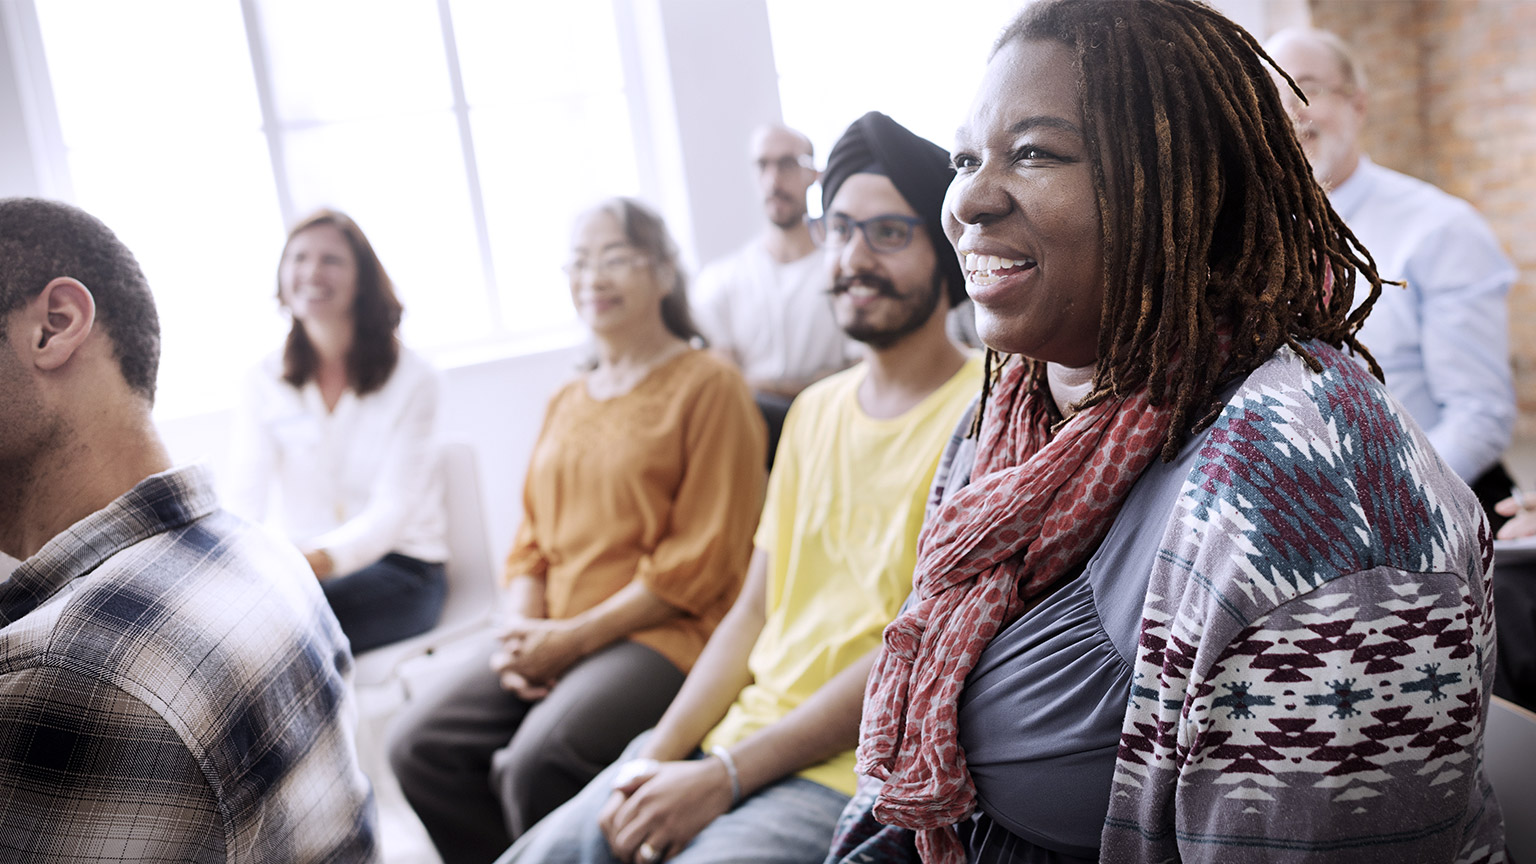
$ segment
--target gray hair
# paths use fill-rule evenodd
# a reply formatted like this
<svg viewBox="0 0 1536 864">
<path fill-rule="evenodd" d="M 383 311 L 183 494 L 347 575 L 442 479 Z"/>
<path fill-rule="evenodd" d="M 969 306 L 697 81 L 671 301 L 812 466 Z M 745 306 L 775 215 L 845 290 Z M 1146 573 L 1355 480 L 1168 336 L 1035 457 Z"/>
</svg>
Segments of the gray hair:
<svg viewBox="0 0 1536 864">
<path fill-rule="evenodd" d="M 1333 55 L 1346 82 L 1357 92 L 1368 93 L 1368 81 L 1365 68 L 1351 45 L 1336 33 L 1323 29 L 1304 27 L 1285 28 L 1267 40 L 1266 49 L 1288 38 L 1310 38 L 1327 48 Z"/>
<path fill-rule="evenodd" d="M 660 215 L 641 201 L 627 197 L 613 197 L 600 202 L 587 211 L 587 215 L 605 213 L 615 218 L 630 245 L 646 255 L 659 278 L 670 269 L 671 283 L 661 302 L 662 320 L 669 332 L 687 342 L 702 341 L 703 337 L 693 322 L 687 297 L 687 279 L 680 258 L 680 251 Z"/>
</svg>

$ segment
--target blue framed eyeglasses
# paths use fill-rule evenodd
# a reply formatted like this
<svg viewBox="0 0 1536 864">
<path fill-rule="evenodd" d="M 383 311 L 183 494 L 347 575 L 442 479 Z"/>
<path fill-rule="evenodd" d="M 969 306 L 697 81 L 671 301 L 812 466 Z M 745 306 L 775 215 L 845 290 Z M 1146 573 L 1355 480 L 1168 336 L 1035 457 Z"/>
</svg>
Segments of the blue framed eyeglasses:
<svg viewBox="0 0 1536 864">
<path fill-rule="evenodd" d="M 856 230 L 862 232 L 869 247 L 877 253 L 894 253 L 906 248 L 910 244 L 915 232 L 924 224 L 924 220 L 900 214 L 883 214 L 863 220 L 855 220 L 840 212 L 806 220 L 813 240 L 820 246 L 838 248 L 850 243 Z"/>
</svg>

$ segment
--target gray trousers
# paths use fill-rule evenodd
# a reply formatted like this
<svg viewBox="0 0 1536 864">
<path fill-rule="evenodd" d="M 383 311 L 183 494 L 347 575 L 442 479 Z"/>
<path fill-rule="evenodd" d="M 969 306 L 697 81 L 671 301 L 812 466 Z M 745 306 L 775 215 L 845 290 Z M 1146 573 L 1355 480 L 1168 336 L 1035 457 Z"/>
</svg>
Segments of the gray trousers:
<svg viewBox="0 0 1536 864">
<path fill-rule="evenodd" d="M 681 686 L 685 675 L 653 649 L 623 640 L 588 657 L 569 669 L 544 700 L 530 704 L 502 689 L 486 661 L 492 645 L 407 707 L 392 730 L 388 757 L 405 796 L 422 821 L 445 864 L 489 864 L 529 827 L 574 795 L 623 751 L 628 741 L 657 722 Z"/>
</svg>

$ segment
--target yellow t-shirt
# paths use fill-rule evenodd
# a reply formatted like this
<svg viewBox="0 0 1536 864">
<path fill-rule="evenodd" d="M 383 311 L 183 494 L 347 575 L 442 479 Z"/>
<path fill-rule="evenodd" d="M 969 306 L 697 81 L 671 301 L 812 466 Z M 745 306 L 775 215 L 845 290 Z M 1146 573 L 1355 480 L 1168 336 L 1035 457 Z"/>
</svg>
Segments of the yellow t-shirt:
<svg viewBox="0 0 1536 864">
<path fill-rule="evenodd" d="M 766 622 L 748 660 L 753 679 L 705 741 L 705 748 L 731 745 L 780 720 L 843 669 L 878 645 L 883 631 L 910 592 L 925 501 L 939 457 L 966 406 L 980 390 L 981 358 L 973 356 L 948 382 L 900 417 L 880 421 L 864 415 L 855 395 L 868 370 L 863 363 L 808 388 L 793 402 L 785 423 L 755 544 L 769 556 Z M 798 775 L 849 795 L 855 790 L 854 751 L 849 750 Z"/>
</svg>

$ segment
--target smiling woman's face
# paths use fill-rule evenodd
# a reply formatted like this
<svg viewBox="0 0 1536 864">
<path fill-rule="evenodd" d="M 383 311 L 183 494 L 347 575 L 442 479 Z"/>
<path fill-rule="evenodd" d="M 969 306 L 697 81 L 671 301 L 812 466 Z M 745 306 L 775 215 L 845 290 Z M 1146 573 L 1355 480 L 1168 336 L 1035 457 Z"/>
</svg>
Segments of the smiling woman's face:
<svg viewBox="0 0 1536 864">
<path fill-rule="evenodd" d="M 279 267 L 280 299 L 296 320 L 306 324 L 323 320 L 351 320 L 356 302 L 358 275 L 358 263 L 346 236 L 335 224 L 321 223 L 294 234 L 288 243 Z"/>
<path fill-rule="evenodd" d="M 599 209 L 579 217 L 573 231 L 571 252 L 566 267 L 572 299 L 580 320 L 595 333 L 600 335 L 661 322 L 661 302 L 666 293 L 649 258 L 631 243 L 620 221 L 611 212 Z"/>
<path fill-rule="evenodd" d="M 986 344 L 1000 351 L 1080 368 L 1095 362 L 1105 280 L 1098 209 L 1070 51 L 1057 42 L 1016 40 L 995 54 L 951 154 L 957 172 L 944 202 L 944 228 L 957 251 L 976 310 L 978 333 Z"/>
</svg>

